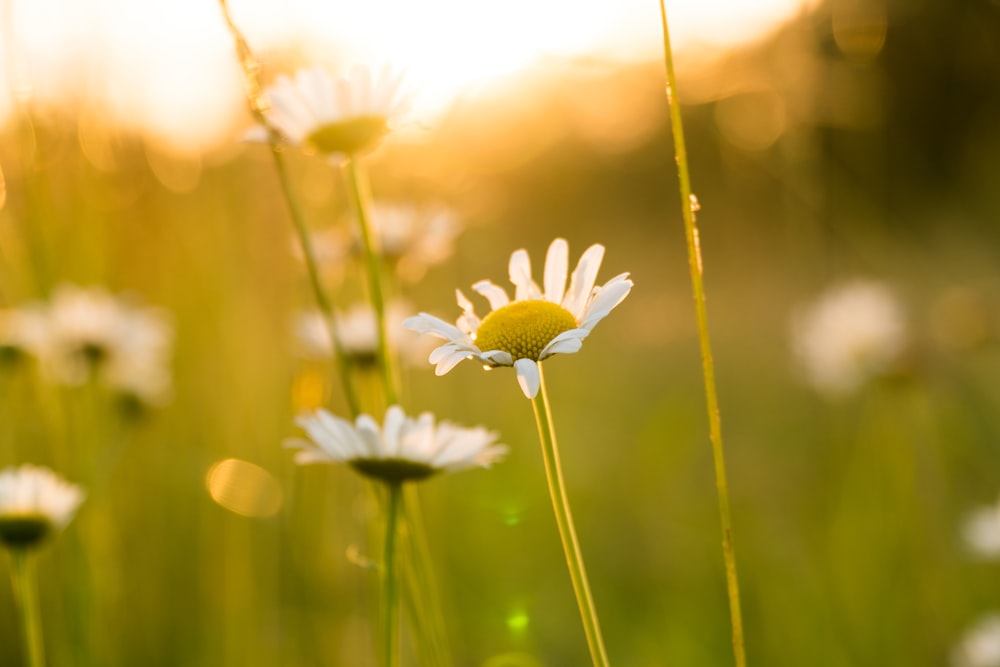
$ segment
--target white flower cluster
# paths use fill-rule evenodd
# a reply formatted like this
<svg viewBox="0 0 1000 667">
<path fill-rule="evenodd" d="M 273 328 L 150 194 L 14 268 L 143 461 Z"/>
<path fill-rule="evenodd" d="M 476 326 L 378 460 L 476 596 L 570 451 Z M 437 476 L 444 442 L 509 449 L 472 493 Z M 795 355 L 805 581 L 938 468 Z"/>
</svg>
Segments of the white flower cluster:
<svg viewBox="0 0 1000 667">
<path fill-rule="evenodd" d="M 148 404 L 160 404 L 169 398 L 171 387 L 169 364 L 173 342 L 173 329 L 168 317 L 161 309 L 137 306 L 98 287 L 86 288 L 65 284 L 56 288 L 47 304 L 33 303 L 0 312 L 0 348 L 6 357 L 29 356 L 37 358 L 46 379 L 63 385 L 78 386 L 93 378 L 122 394 Z"/>
</svg>

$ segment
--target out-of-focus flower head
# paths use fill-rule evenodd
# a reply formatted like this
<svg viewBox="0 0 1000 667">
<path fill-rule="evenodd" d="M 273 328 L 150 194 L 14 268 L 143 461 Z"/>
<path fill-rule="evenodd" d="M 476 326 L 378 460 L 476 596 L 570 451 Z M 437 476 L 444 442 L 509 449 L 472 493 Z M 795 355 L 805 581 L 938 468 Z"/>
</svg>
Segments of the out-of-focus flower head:
<svg viewBox="0 0 1000 667">
<path fill-rule="evenodd" d="M 15 361 L 29 357 L 40 357 L 45 346 L 48 329 L 44 309 L 38 304 L 28 304 L 0 311 L 0 363 Z"/>
<path fill-rule="evenodd" d="M 288 143 L 316 152 L 337 164 L 375 148 L 386 135 L 403 121 L 411 105 L 410 96 L 403 90 L 401 73 L 386 65 L 375 71 L 366 66 L 356 65 L 346 74 L 335 78 L 323 67 L 316 66 L 297 71 L 293 79 L 283 74 L 264 92 L 270 107 L 265 113 L 268 122 Z M 267 140 L 267 130 L 259 127 L 247 137 L 253 140 Z"/>
<path fill-rule="evenodd" d="M 395 264 L 399 276 L 404 280 L 415 281 L 423 277 L 428 267 L 442 262 L 452 255 L 456 238 L 463 228 L 452 211 L 440 206 L 424 208 L 396 203 L 376 202 L 372 210 L 373 227 L 377 245 L 382 256 L 388 263 Z"/>
<path fill-rule="evenodd" d="M 509 276 L 517 291 L 512 301 L 504 289 L 487 280 L 476 282 L 472 288 L 488 300 L 492 310 L 482 320 L 477 316 L 471 303 L 460 290 L 456 290 L 458 304 L 463 311 L 455 326 L 425 312 L 407 319 L 404 324 L 407 328 L 441 338 L 447 341 L 431 353 L 429 362 L 436 365 L 436 375 L 444 375 L 465 359 L 476 359 L 489 367 L 514 366 L 520 387 L 527 398 L 535 398 L 540 388 L 539 362 L 556 354 L 570 354 L 579 351 L 594 327 L 625 299 L 633 285 L 627 273 L 620 274 L 601 286 L 595 287 L 596 278 L 603 259 L 604 247 L 595 243 L 581 257 L 567 284 L 569 244 L 563 239 L 555 239 L 549 247 L 544 268 L 544 289 L 533 280 L 528 253 L 523 249 L 513 252 L 509 264 Z"/>
<path fill-rule="evenodd" d="M 337 314 L 337 331 L 348 363 L 360 367 L 376 367 L 378 355 L 378 336 L 376 316 L 372 305 L 365 303 L 358 303 Z M 403 328 L 402 323 L 413 310 L 408 304 L 398 301 L 388 303 L 386 311 L 386 323 L 389 347 L 405 363 L 414 364 L 422 362 L 429 349 L 425 338 Z M 318 310 L 299 313 L 295 325 L 295 331 L 300 353 L 306 358 L 316 360 L 329 359 L 332 355 L 332 346 L 324 317 Z"/>
<path fill-rule="evenodd" d="M 63 529 L 70 521 L 85 495 L 80 488 L 63 480 L 49 469 L 28 464 L 16 468 L 12 467 L 0 471 L 0 540 L 9 547 L 24 548 L 37 545 L 52 532 Z"/>
<path fill-rule="evenodd" d="M 159 309 L 133 305 L 100 287 L 84 288 L 64 284 L 54 291 L 48 309 L 46 342 L 43 353 L 43 367 L 54 380 L 69 385 L 81 385 L 94 376 L 113 389 L 142 403 L 157 404 L 168 398 L 171 384 L 168 367 L 173 338 L 172 327 L 166 315 Z"/>
<path fill-rule="evenodd" d="M 953 649 L 951 655 L 951 667 L 1000 667 L 1000 613 L 992 612 L 979 618 L 964 634 L 960 641 Z"/>
<path fill-rule="evenodd" d="M 900 360 L 908 343 L 907 327 L 902 307 L 891 291 L 881 283 L 857 281 L 831 288 L 821 295 L 816 302 L 796 313 L 792 323 L 792 346 L 808 381 L 818 390 L 829 395 L 843 395 L 855 390 L 871 379 L 889 373 Z"/>
<path fill-rule="evenodd" d="M 507 446 L 495 443 L 499 435 L 482 427 L 466 428 L 445 421 L 437 422 L 431 413 L 425 412 L 414 418 L 406 416 L 399 406 L 394 405 L 388 409 L 382 426 L 370 415 L 362 414 L 353 423 L 337 417 L 322 409 L 296 419 L 297 424 L 305 430 L 308 438 L 294 438 L 286 441 L 285 447 L 300 449 L 294 460 L 300 464 L 345 462 L 363 475 L 389 483 L 418 481 L 440 472 L 452 472 L 478 467 L 487 468 L 507 454 Z"/>
<path fill-rule="evenodd" d="M 1000 558 L 1000 508 L 996 504 L 980 507 L 968 515 L 961 528 L 961 532 L 964 543 L 973 556 L 984 559 L 991 560 Z"/>
<path fill-rule="evenodd" d="M 376 201 L 371 208 L 373 242 L 385 265 L 393 270 L 401 280 L 412 283 L 422 279 L 429 267 L 442 263 L 453 254 L 455 240 L 463 228 L 458 216 L 451 210 L 441 205 L 420 206 L 395 202 Z M 349 223 L 320 231 L 312 237 L 313 250 L 325 276 L 334 282 L 341 282 L 351 259 L 363 260 L 363 248 L 356 225 L 349 221 L 345 221 Z M 292 251 L 298 259 L 302 258 L 299 242 L 295 239 Z"/>
</svg>

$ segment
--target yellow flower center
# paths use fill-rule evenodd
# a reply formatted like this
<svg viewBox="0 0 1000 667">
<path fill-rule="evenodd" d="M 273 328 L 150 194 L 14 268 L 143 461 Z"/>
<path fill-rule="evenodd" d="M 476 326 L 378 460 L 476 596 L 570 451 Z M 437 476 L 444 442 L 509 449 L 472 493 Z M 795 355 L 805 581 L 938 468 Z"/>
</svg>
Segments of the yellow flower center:
<svg viewBox="0 0 1000 667">
<path fill-rule="evenodd" d="M 577 323 L 572 314 L 557 304 L 543 300 L 516 301 L 493 311 L 483 319 L 476 333 L 476 345 L 484 352 L 492 350 L 501 350 L 510 354 L 514 360 L 525 358 L 537 361 L 542 351 L 555 337 L 564 332 L 577 327 Z"/>
<path fill-rule="evenodd" d="M 388 132 L 387 120 L 381 116 L 370 115 L 356 117 L 320 126 L 305 138 L 305 143 L 321 153 L 327 155 L 335 153 L 340 153 L 351 155 L 372 147 Z"/>
</svg>

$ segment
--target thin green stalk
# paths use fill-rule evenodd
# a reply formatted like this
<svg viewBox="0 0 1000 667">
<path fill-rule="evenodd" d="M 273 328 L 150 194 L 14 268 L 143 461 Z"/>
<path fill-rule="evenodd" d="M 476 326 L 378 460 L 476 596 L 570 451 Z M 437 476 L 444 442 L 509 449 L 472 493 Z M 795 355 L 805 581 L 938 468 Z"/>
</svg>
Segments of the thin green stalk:
<svg viewBox="0 0 1000 667">
<path fill-rule="evenodd" d="M 13 566 L 12 573 L 13 586 L 21 622 L 24 647 L 28 667 L 44 667 L 45 663 L 43 641 L 36 582 L 31 554 L 25 548 L 13 548 L 11 552 Z"/>
<path fill-rule="evenodd" d="M 431 563 L 431 554 L 418 493 L 415 484 L 407 491 L 403 509 L 407 540 L 404 561 L 406 567 L 406 583 L 412 603 L 414 627 L 421 639 L 420 650 L 424 652 L 425 663 L 437 667 L 447 667 L 452 664 L 449 650 L 441 599 Z"/>
<path fill-rule="evenodd" d="M 606 667 L 610 664 L 607 657 L 600 628 L 571 514 L 569 501 L 564 484 L 553 422 L 542 369 L 539 362 L 540 392 L 532 401 L 541 444 L 545 470 L 556 519 L 572 583 L 581 615 L 591 657 L 595 667 Z"/>
<path fill-rule="evenodd" d="M 368 275 L 370 297 L 376 315 L 379 364 L 387 405 L 392 405 L 398 402 L 388 342 L 385 313 L 385 302 L 380 262 L 373 243 L 372 224 L 370 216 L 370 192 L 356 158 L 352 156 L 347 161 L 346 169 L 354 206 L 359 225 Z"/>
<path fill-rule="evenodd" d="M 269 144 L 282 191 L 300 243 L 309 279 L 318 307 L 323 315 L 333 347 L 336 364 L 346 402 L 352 415 L 358 416 L 360 408 L 354 387 L 350 380 L 346 357 L 337 327 L 336 313 L 322 285 L 320 274 L 309 230 L 294 192 L 279 142 L 279 135 L 269 123 L 265 114 L 266 103 L 259 80 L 260 65 L 251 50 L 248 43 L 232 19 L 226 0 L 219 0 L 225 22 L 236 43 L 237 56 L 244 74 L 244 85 L 249 108 L 256 122 L 268 130 Z"/>
<path fill-rule="evenodd" d="M 737 667 L 746 667 L 746 661 L 738 579 L 733 542 L 733 533 L 721 427 L 721 421 L 715 380 L 714 363 L 710 343 L 703 275 L 703 266 L 695 214 L 699 204 L 692 194 L 684 134 L 665 5 L 664 0 L 660 0 L 667 87 L 666 91 L 670 108 L 682 210 L 696 312 L 716 483 L 723 541 L 723 549 L 729 601 L 734 655 Z"/>
<path fill-rule="evenodd" d="M 396 557 L 397 527 L 402 497 L 402 484 L 398 483 L 387 483 L 388 496 L 383 563 L 383 621 L 384 667 L 396 667 L 399 663 L 398 571 Z"/>
</svg>

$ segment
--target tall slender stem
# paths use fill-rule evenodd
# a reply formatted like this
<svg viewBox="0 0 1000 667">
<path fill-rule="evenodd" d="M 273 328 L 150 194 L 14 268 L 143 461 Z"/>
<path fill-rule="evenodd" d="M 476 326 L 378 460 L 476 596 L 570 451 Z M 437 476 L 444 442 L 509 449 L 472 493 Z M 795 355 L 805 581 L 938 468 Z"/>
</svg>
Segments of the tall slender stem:
<svg viewBox="0 0 1000 667">
<path fill-rule="evenodd" d="M 595 667 L 606 667 L 610 664 L 606 654 L 595 606 L 592 598 L 581 551 L 577 538 L 563 478 L 549 402 L 543 373 L 539 362 L 540 392 L 532 401 L 541 444 L 545 470 L 557 524 L 593 663 Z"/>
<path fill-rule="evenodd" d="M 398 402 L 389 349 L 385 313 L 386 308 L 382 280 L 382 273 L 378 256 L 374 248 L 370 210 L 370 193 L 367 183 L 355 157 L 349 157 L 346 167 L 350 188 L 359 225 L 368 275 L 370 297 L 376 318 L 379 364 L 385 396 L 388 406 Z"/>
<path fill-rule="evenodd" d="M 360 408 L 355 389 L 350 379 L 346 358 L 337 327 L 336 313 L 322 285 L 318 265 L 312 245 L 310 232 L 293 189 L 279 144 L 279 134 L 269 123 L 265 113 L 267 106 L 259 80 L 260 64 L 254 56 L 245 38 L 232 19 L 226 0 L 219 0 L 225 22 L 236 43 L 237 56 L 244 74 L 244 85 L 249 108 L 256 122 L 268 130 L 268 140 L 282 191 L 300 243 L 311 287 L 320 310 L 324 318 L 332 344 L 337 368 L 346 401 L 352 415 L 358 416 Z"/>
<path fill-rule="evenodd" d="M 13 567 L 12 574 L 13 586 L 21 622 L 24 648 L 28 667 L 44 667 L 45 663 L 43 641 L 36 582 L 31 554 L 25 548 L 12 548 L 11 552 Z"/>
<path fill-rule="evenodd" d="M 397 482 L 387 483 L 388 496 L 383 563 L 383 623 L 384 667 L 396 667 L 399 663 L 399 643 L 398 639 L 399 629 L 398 596 L 398 571 L 396 559 L 397 526 L 402 495 L 402 484 Z"/>
<path fill-rule="evenodd" d="M 726 574 L 735 662 L 738 667 L 746 667 L 746 662 L 739 586 L 736 566 L 730 505 L 714 367 L 709 334 L 705 293 L 703 281 L 703 266 L 695 215 L 698 205 L 692 193 L 684 134 L 665 5 L 664 0 L 660 0 L 668 99 L 678 172 L 679 188 L 696 312 L 716 483 L 722 533 L 722 543 Z"/>
<path fill-rule="evenodd" d="M 407 530 L 404 534 L 407 538 L 404 555 L 404 574 L 413 609 L 412 620 L 421 640 L 418 648 L 424 652 L 423 659 L 425 663 L 439 667 L 449 667 L 452 663 L 449 649 L 441 598 L 431 563 L 432 559 L 419 496 L 414 484 L 404 495 L 403 516 Z"/>
</svg>

